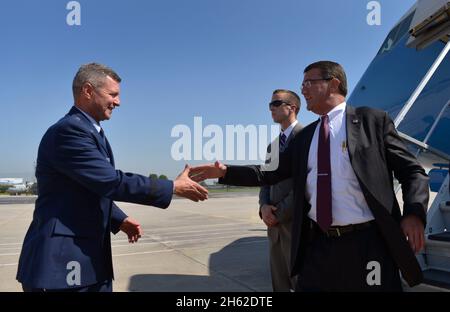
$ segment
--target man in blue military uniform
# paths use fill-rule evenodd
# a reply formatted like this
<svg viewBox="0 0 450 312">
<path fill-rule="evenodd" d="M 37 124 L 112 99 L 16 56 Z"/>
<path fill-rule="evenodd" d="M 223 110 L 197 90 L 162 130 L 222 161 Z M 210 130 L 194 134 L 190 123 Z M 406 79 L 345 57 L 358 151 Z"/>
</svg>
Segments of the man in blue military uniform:
<svg viewBox="0 0 450 312">
<path fill-rule="evenodd" d="M 141 235 L 140 225 L 119 209 L 113 201 L 122 201 L 164 208 L 168 207 L 174 194 L 196 201 L 207 199 L 207 190 L 188 178 L 189 166 L 174 181 L 153 179 L 136 174 L 123 172 L 115 169 L 113 153 L 100 125 L 100 121 L 111 119 L 113 109 L 120 105 L 120 85 L 121 79 L 112 69 L 100 64 L 92 63 L 81 66 L 74 79 L 73 84 L 74 105 L 68 114 L 47 130 L 39 146 L 36 171 L 38 186 L 38 196 L 31 224 L 25 237 L 19 261 L 17 279 L 26 291 L 112 291 L 113 268 L 112 263 L 110 232 L 115 233 L 121 230 L 127 234 L 130 242 L 135 242 Z"/>
</svg>

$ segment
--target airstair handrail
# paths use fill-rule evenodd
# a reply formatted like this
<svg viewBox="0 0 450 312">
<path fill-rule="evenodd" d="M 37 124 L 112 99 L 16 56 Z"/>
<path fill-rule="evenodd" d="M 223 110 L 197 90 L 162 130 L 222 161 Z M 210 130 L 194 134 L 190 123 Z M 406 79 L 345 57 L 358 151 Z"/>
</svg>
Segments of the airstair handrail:
<svg viewBox="0 0 450 312">
<path fill-rule="evenodd" d="M 424 150 L 428 151 L 443 159 L 450 162 L 450 155 L 433 147 L 410 136 L 399 131 L 398 132 L 398 133 L 402 138 L 408 142 L 413 144 Z"/>
<path fill-rule="evenodd" d="M 407 102 L 402 108 L 395 118 L 394 123 L 396 128 L 397 128 L 411 108 L 414 103 L 429 81 L 450 50 L 450 40 L 445 46 L 436 59 L 420 83 Z"/>
<path fill-rule="evenodd" d="M 432 125 L 428 133 L 423 141 L 424 143 L 428 143 L 428 141 L 433 133 L 439 122 L 443 116 L 446 110 L 446 109 L 450 107 L 450 99 L 443 107 Z"/>
</svg>

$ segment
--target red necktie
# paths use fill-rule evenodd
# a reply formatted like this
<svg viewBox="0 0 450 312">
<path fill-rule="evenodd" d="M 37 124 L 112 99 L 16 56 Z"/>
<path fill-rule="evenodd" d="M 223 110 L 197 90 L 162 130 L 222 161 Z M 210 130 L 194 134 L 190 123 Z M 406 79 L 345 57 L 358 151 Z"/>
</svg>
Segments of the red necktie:
<svg viewBox="0 0 450 312">
<path fill-rule="evenodd" d="M 327 231 L 332 223 L 332 214 L 331 179 L 330 152 L 329 123 L 329 119 L 327 115 L 321 116 L 321 120 L 318 145 L 317 173 L 317 187 L 316 194 L 317 196 L 316 203 L 317 223 L 323 231 Z"/>
</svg>

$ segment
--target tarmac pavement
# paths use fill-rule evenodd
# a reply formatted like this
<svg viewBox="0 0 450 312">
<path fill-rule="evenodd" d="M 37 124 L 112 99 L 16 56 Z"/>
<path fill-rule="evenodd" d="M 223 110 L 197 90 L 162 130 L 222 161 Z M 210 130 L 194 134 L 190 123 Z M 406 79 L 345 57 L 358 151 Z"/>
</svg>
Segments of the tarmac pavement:
<svg viewBox="0 0 450 312">
<path fill-rule="evenodd" d="M 139 221 L 144 231 L 143 237 L 136 244 L 129 244 L 125 233 L 119 233 L 112 238 L 115 279 L 113 286 L 115 291 L 173 292 L 171 291 L 188 292 L 263 291 L 271 291 L 268 250 L 268 243 L 265 226 L 258 216 L 257 193 L 232 194 L 217 195 L 205 202 L 196 203 L 183 199 L 174 199 L 168 209 L 161 209 L 148 206 L 117 202 L 118 206 L 130 216 Z M 24 236 L 31 220 L 34 206 L 32 196 L 26 199 L 22 197 L 8 198 L 1 196 L 0 202 L 0 291 L 21 291 L 21 286 L 15 279 L 19 254 Z"/>
</svg>

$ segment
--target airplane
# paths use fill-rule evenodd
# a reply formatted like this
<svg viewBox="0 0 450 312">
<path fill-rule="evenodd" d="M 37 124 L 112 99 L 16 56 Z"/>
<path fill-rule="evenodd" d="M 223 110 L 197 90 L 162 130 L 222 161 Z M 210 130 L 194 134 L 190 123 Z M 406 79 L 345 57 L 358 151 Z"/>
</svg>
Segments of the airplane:
<svg viewBox="0 0 450 312">
<path fill-rule="evenodd" d="M 24 183 L 24 179 L 22 178 L 0 178 L 0 185 L 11 185 L 22 184 Z"/>
<path fill-rule="evenodd" d="M 17 195 L 28 192 L 29 187 L 25 184 L 17 184 L 7 189 L 7 192 L 11 195 Z"/>
<path fill-rule="evenodd" d="M 25 193 L 29 190 L 32 183 L 28 182 L 24 182 L 24 178 L 0 178 L 0 185 L 6 186 L 10 187 L 5 191 L 11 195 L 17 195 Z"/>
<path fill-rule="evenodd" d="M 356 86 L 347 102 L 354 106 L 371 106 L 387 111 L 393 120 L 398 132 L 408 145 L 409 150 L 415 154 L 426 170 L 430 178 L 430 203 L 427 215 L 427 224 L 425 230 L 426 241 L 425 248 L 417 257 L 424 274 L 424 282 L 413 288 L 404 290 L 417 291 L 450 291 L 450 191 L 449 174 L 450 152 L 450 62 L 450 0 L 418 0 L 390 31 L 381 47 Z M 401 203 L 401 188 L 397 185 L 396 189 L 398 198 Z"/>
</svg>

